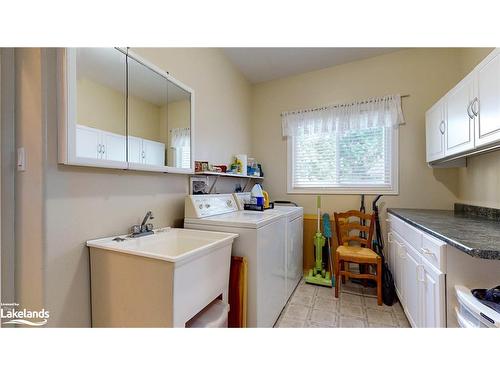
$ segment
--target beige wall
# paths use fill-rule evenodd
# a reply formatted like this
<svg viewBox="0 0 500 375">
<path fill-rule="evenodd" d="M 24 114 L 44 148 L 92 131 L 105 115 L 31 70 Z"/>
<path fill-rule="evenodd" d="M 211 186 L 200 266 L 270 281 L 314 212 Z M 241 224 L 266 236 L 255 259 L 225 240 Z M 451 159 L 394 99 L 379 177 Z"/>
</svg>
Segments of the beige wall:
<svg viewBox="0 0 500 375">
<path fill-rule="evenodd" d="M 252 138 L 255 155 L 263 164 L 266 175 L 264 186 L 269 192 L 272 200 L 279 199 L 292 200 L 303 206 L 306 213 L 315 213 L 315 195 L 286 194 L 286 141 L 281 134 L 280 112 L 320 106 L 395 93 L 411 95 L 402 101 L 406 122 L 400 129 L 399 154 L 400 164 L 399 195 L 383 197 L 386 207 L 413 207 L 451 209 L 458 190 L 458 171 L 454 169 L 430 169 L 425 162 L 425 111 L 458 81 L 460 70 L 457 60 L 459 49 L 408 49 L 397 52 L 256 85 L 254 89 Z M 322 201 L 324 210 L 330 212 L 358 208 L 360 203 L 360 195 L 326 195 Z M 366 205 L 371 208 L 371 196 Z"/>
<path fill-rule="evenodd" d="M 15 250 L 15 302 L 19 303 L 21 308 L 38 309 L 45 307 L 44 283 L 46 279 L 44 273 L 44 241 L 46 237 L 46 229 L 44 219 L 44 198 L 46 183 L 44 172 L 45 160 L 43 109 L 43 100 L 41 96 L 42 82 L 41 49 L 24 49 L 15 51 L 16 65 L 16 108 L 15 112 L 16 130 L 16 148 L 24 147 L 27 152 L 26 157 L 26 171 L 16 173 L 15 182 L 16 195 L 15 200 Z"/>
<path fill-rule="evenodd" d="M 458 200 L 461 202 L 475 205 L 500 208 L 500 151 L 490 153 L 471 157 L 467 159 L 467 167 L 459 169 L 459 187 Z M 462 77 L 467 74 L 483 59 L 491 52 L 492 48 L 473 48 L 461 50 L 460 59 L 460 64 L 462 71 Z"/>
<path fill-rule="evenodd" d="M 131 225 L 140 221 L 148 209 L 152 209 L 155 215 L 154 227 L 181 225 L 184 214 L 184 198 L 188 191 L 188 176 L 180 175 L 66 166 L 57 164 L 56 73 L 56 55 L 53 49 L 20 49 L 18 63 L 18 144 L 26 147 L 28 158 L 28 171 L 17 174 L 19 181 L 16 192 L 20 199 L 17 210 L 17 219 L 20 275 L 16 278 L 19 298 L 31 305 L 41 302 L 51 313 L 48 326 L 90 326 L 90 291 L 88 250 L 85 245 L 86 240 L 128 232 Z M 147 49 L 135 51 L 169 71 L 175 77 L 192 87 L 199 98 L 195 111 L 197 131 L 195 141 L 197 158 L 228 162 L 232 154 L 250 151 L 249 125 L 251 93 L 251 86 L 230 64 L 218 49 L 170 50 Z"/>
</svg>

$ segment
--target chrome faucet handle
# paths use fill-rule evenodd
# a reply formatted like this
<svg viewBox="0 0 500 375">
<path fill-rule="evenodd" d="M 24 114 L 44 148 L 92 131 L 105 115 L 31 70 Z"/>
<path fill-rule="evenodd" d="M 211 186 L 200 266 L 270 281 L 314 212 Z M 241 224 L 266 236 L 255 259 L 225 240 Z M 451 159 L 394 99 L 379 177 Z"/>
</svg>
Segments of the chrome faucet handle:
<svg viewBox="0 0 500 375">
<path fill-rule="evenodd" d="M 141 226 L 139 225 L 133 225 L 131 228 L 132 234 L 139 234 L 141 231 Z"/>
</svg>

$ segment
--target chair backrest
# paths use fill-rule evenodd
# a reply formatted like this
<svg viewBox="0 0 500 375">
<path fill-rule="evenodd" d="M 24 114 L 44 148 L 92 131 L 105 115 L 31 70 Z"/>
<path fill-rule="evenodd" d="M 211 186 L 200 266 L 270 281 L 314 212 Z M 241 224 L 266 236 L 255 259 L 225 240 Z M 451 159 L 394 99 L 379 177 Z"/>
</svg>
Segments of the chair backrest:
<svg viewBox="0 0 500 375">
<path fill-rule="evenodd" d="M 372 248 L 372 241 L 374 229 L 374 214 L 368 214 L 355 210 L 351 210 L 343 213 L 334 213 L 335 223 L 335 227 L 339 246 L 351 241 L 358 242 L 363 247 Z M 362 225 L 362 220 L 369 221 L 369 225 Z M 354 221 L 349 219 L 354 217 L 360 220 Z M 357 231 L 356 235 L 351 234 L 352 231 Z M 361 237 L 361 233 L 365 233 L 365 237 Z"/>
</svg>

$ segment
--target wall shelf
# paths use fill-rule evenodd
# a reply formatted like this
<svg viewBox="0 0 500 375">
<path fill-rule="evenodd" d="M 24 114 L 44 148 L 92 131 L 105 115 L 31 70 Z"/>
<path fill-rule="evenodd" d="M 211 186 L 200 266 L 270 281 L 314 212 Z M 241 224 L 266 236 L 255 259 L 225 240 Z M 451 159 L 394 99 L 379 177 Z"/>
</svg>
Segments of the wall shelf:
<svg viewBox="0 0 500 375">
<path fill-rule="evenodd" d="M 195 174 L 193 175 L 200 176 L 215 177 L 214 183 L 210 186 L 209 191 L 209 195 L 213 190 L 215 186 L 219 177 L 225 177 L 240 178 L 247 179 L 247 182 L 246 182 L 244 187 L 243 187 L 242 191 L 245 191 L 248 185 L 250 184 L 251 180 L 263 180 L 264 178 L 265 177 L 246 175 L 242 175 L 230 173 L 216 172 L 207 171 L 203 172 L 195 172 Z"/>
</svg>

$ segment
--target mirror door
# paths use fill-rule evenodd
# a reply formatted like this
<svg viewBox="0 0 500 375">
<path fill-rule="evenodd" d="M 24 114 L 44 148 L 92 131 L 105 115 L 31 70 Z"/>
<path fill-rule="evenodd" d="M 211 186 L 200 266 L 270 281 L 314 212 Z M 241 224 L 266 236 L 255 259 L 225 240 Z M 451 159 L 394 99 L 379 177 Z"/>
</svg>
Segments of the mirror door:
<svg viewBox="0 0 500 375">
<path fill-rule="evenodd" d="M 70 48 L 59 50 L 58 55 L 60 86 L 58 91 L 59 103 L 59 162 L 64 164 L 178 173 L 193 173 L 193 95 L 192 90 L 134 54 L 119 48 Z"/>
<path fill-rule="evenodd" d="M 177 171 L 186 170 L 191 170 L 192 166 L 192 96 L 190 92 L 173 81 L 168 81 L 168 88 L 167 120 L 168 128 L 168 141 L 167 164 L 170 168 Z"/>
<path fill-rule="evenodd" d="M 126 141 L 126 55 L 123 51 L 113 48 L 77 48 L 67 50 L 68 68 L 68 76 L 73 76 L 74 80 L 69 79 L 70 84 L 75 85 L 68 90 L 68 99 L 70 103 L 68 113 L 68 160 L 77 165 L 102 166 L 118 168 L 127 168 Z"/>
<path fill-rule="evenodd" d="M 191 93 L 182 87 L 160 70 L 142 61 L 131 53 L 127 59 L 128 69 L 128 160 L 130 169 L 150 170 L 168 172 L 191 172 Z"/>
</svg>

